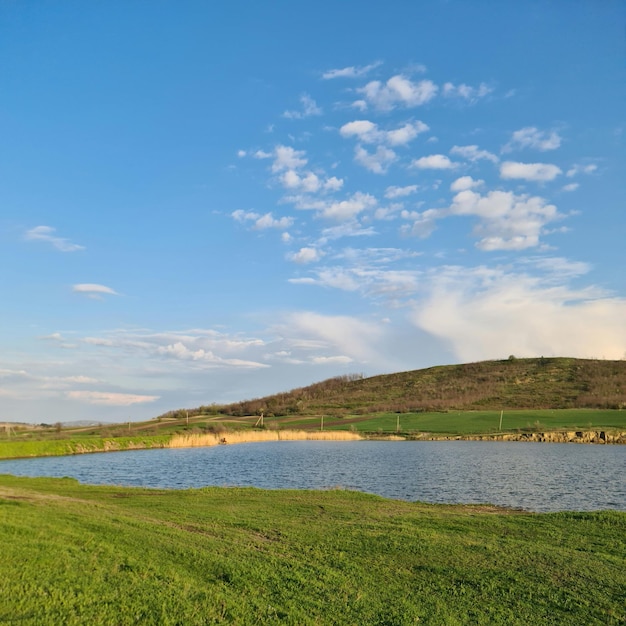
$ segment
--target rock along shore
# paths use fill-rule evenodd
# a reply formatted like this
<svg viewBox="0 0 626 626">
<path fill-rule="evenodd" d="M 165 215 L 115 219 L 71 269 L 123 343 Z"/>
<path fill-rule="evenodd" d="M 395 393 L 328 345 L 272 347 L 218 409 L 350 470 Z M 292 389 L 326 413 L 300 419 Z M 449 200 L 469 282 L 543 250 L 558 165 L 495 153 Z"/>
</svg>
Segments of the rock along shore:
<svg viewBox="0 0 626 626">
<path fill-rule="evenodd" d="M 484 441 L 510 441 L 533 442 L 564 443 L 607 444 L 626 444 L 626 432 L 622 431 L 596 430 L 589 430 L 585 431 L 559 431 L 524 433 L 499 433 L 479 435 L 450 436 L 434 435 L 426 433 L 410 438 L 422 440 L 461 440 Z"/>
</svg>

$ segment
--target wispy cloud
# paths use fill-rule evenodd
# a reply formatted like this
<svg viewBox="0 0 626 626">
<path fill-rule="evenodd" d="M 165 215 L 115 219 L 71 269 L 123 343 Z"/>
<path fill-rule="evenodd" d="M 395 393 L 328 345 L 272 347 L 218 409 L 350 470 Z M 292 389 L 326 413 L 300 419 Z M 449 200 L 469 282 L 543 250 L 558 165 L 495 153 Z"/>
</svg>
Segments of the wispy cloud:
<svg viewBox="0 0 626 626">
<path fill-rule="evenodd" d="M 450 98 L 459 98 L 470 103 L 474 103 L 491 93 L 494 90 L 485 83 L 481 83 L 478 87 L 473 87 L 463 83 L 456 85 L 450 82 L 446 82 L 442 88 L 442 96 Z"/>
<path fill-rule="evenodd" d="M 71 242 L 67 239 L 55 235 L 56 229 L 49 226 L 41 225 L 29 230 L 25 234 L 25 239 L 29 241 L 42 241 L 50 244 L 56 249 L 63 252 L 71 252 L 83 250 L 86 248 L 85 247 Z"/>
<path fill-rule="evenodd" d="M 262 215 L 252 211 L 236 210 L 230 214 L 236 221 L 243 224 L 252 223 L 252 228 L 258 230 L 263 230 L 272 228 L 284 230 L 292 226 L 294 221 L 293 217 L 288 217 L 274 218 L 271 212 Z"/>
<path fill-rule="evenodd" d="M 148 395 L 141 395 L 121 393 L 90 391 L 69 391 L 66 393 L 67 397 L 73 400 L 77 400 L 91 404 L 114 406 L 128 406 L 153 402 L 159 399 L 160 396 Z"/>
<path fill-rule="evenodd" d="M 312 116 L 322 115 L 322 110 L 311 96 L 305 93 L 300 97 L 301 109 L 299 110 L 288 110 L 283 113 L 283 117 L 290 119 L 303 119 Z"/>
<path fill-rule="evenodd" d="M 322 78 L 326 80 L 341 78 L 358 78 L 366 75 L 383 64 L 380 60 L 371 64 L 363 66 L 350 66 L 338 69 L 332 69 L 327 71 L 322 74 Z"/>
<path fill-rule="evenodd" d="M 509 152 L 518 149 L 532 148 L 541 151 L 547 151 L 554 150 L 560 147 L 562 139 L 556 131 L 542 131 L 535 127 L 525 127 L 512 133 L 511 140 L 502 148 L 502 152 Z"/>
<path fill-rule="evenodd" d="M 91 283 L 73 284 L 72 291 L 93 299 L 102 299 L 102 296 L 107 295 L 119 295 L 116 291 L 111 288 L 104 285 Z"/>
</svg>

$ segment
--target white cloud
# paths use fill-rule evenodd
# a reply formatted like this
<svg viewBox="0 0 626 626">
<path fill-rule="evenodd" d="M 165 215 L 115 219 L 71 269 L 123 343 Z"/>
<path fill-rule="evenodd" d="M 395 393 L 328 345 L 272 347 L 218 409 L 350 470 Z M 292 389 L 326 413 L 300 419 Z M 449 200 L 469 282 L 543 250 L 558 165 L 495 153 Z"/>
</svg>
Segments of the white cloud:
<svg viewBox="0 0 626 626">
<path fill-rule="evenodd" d="M 68 398 L 85 402 L 90 404 L 94 404 L 112 406 L 128 406 L 138 404 L 149 403 L 158 400 L 160 396 L 144 395 L 140 395 L 121 393 L 90 391 L 68 391 L 66 394 Z"/>
<path fill-rule="evenodd" d="M 84 283 L 82 284 L 77 284 L 73 285 L 72 290 L 73 292 L 83 294 L 94 299 L 101 299 L 102 295 L 120 295 L 111 288 L 100 284 Z"/>
<path fill-rule="evenodd" d="M 553 164 L 539 163 L 524 163 L 507 161 L 500 164 L 500 176 L 504 179 L 521 179 L 531 181 L 543 182 L 553 180 L 563 172 L 559 167 Z"/>
<path fill-rule="evenodd" d="M 294 253 L 290 253 L 287 258 L 292 261 L 299 264 L 306 264 L 316 262 L 320 260 L 324 253 L 316 248 L 310 247 L 302 247 L 299 251 Z"/>
<path fill-rule="evenodd" d="M 274 157 L 274 161 L 272 165 L 272 171 L 276 173 L 289 169 L 294 170 L 303 167 L 307 164 L 307 159 L 304 158 L 305 152 L 296 150 L 289 146 L 279 145 L 275 147 L 273 155 Z"/>
<path fill-rule="evenodd" d="M 26 240 L 33 241 L 43 241 L 49 243 L 58 250 L 64 252 L 70 252 L 84 250 L 85 247 L 77 244 L 71 243 L 68 239 L 59 237 L 54 235 L 56 229 L 49 226 L 41 225 L 27 231 L 24 236 Z"/>
<path fill-rule="evenodd" d="M 397 158 L 396 153 L 392 150 L 381 145 L 378 146 L 375 153 L 370 153 L 360 145 L 355 146 L 355 161 L 370 171 L 377 174 L 385 174 L 390 166 Z"/>
<path fill-rule="evenodd" d="M 342 188 L 344 183 L 343 179 L 340 179 L 334 176 L 329 178 L 325 181 L 323 186 L 324 190 L 332 192 L 338 191 Z"/>
<path fill-rule="evenodd" d="M 456 155 L 460 156 L 473 162 L 484 159 L 489 160 L 495 163 L 499 161 L 498 157 L 494 154 L 488 151 L 479 149 L 477 145 L 458 146 L 456 145 L 450 149 L 450 153 Z"/>
<path fill-rule="evenodd" d="M 559 148 L 561 144 L 561 138 L 556 131 L 541 131 L 535 127 L 526 127 L 513 132 L 511 140 L 502 148 L 502 152 L 509 152 L 516 149 L 520 149 L 529 148 L 541 151 L 547 151 Z"/>
<path fill-rule="evenodd" d="M 423 239 L 427 238 L 433 233 L 436 228 L 436 222 L 441 216 L 440 211 L 432 208 L 422 212 L 415 212 L 403 211 L 401 215 L 404 219 L 409 219 L 413 222 L 412 225 L 403 225 L 400 230 L 404 235 L 413 236 Z"/>
<path fill-rule="evenodd" d="M 551 277 L 546 283 L 539 277 L 499 269 L 454 267 L 445 267 L 434 270 L 430 277 L 429 295 L 415 309 L 412 319 L 416 326 L 448 343 L 459 360 L 465 362 L 504 357 L 510 353 L 520 357 L 555 356 L 619 359 L 623 358 L 626 345 L 626 300 L 603 295 L 592 289 L 572 290 L 562 283 L 556 285 Z"/>
<path fill-rule="evenodd" d="M 380 110 L 386 111 L 394 109 L 399 105 L 410 108 L 422 105 L 428 102 L 436 96 L 438 88 L 431 80 L 425 80 L 414 82 L 400 74 L 392 77 L 384 84 L 379 81 L 372 81 L 364 87 L 356 90 L 363 95 L 365 101 Z"/>
<path fill-rule="evenodd" d="M 302 110 L 288 110 L 283 113 L 283 117 L 290 119 L 303 119 L 307 117 L 314 116 L 322 114 L 322 110 L 311 96 L 305 93 L 300 98 L 300 102 L 302 106 Z"/>
<path fill-rule="evenodd" d="M 542 198 L 536 196 L 516 195 L 512 192 L 492 191 L 483 196 L 471 190 L 465 190 L 457 194 L 448 210 L 450 215 L 463 216 L 476 216 L 480 220 L 473 232 L 479 239 L 477 246 L 484 251 L 505 250 L 520 250 L 538 246 L 546 224 L 562 218 L 555 205 L 549 204 Z"/>
<path fill-rule="evenodd" d="M 340 316 L 324 315 L 312 312 L 296 312 L 287 316 L 286 320 L 289 330 L 289 335 L 311 339 L 317 344 L 325 348 L 324 352 L 335 352 L 360 362 L 376 361 L 377 353 L 372 346 L 382 335 L 382 329 L 376 324 L 348 316 Z"/>
<path fill-rule="evenodd" d="M 270 228 L 283 229 L 289 228 L 293 223 L 293 217 L 283 217 L 278 219 L 274 218 L 271 212 L 261 215 L 252 211 L 247 212 L 242 210 L 236 210 L 230 215 L 237 221 L 244 224 L 251 222 L 253 223 L 252 229 L 261 230 Z"/>
<path fill-rule="evenodd" d="M 469 176 L 464 176 L 457 179 L 450 185 L 450 189 L 455 192 L 463 191 L 469 189 L 471 189 L 482 186 L 485 182 L 482 180 L 476 180 Z"/>
<path fill-rule="evenodd" d="M 568 177 L 572 177 L 582 173 L 583 174 L 590 174 L 597 170 L 597 164 L 590 164 L 584 165 L 580 164 L 576 164 L 571 168 L 567 171 L 566 176 Z"/>
<path fill-rule="evenodd" d="M 443 85 L 442 92 L 443 96 L 448 97 L 454 97 L 461 98 L 469 102 L 473 103 L 491 93 L 494 90 L 484 83 L 482 83 L 477 87 L 472 87 L 463 83 L 455 86 L 452 82 L 448 82 Z"/>
<path fill-rule="evenodd" d="M 282 174 L 281 179 L 283 187 L 290 189 L 299 190 L 305 193 L 314 193 L 318 191 L 322 185 L 322 183 L 317 175 L 312 172 L 307 172 L 300 175 L 294 170 L 290 169 Z"/>
<path fill-rule="evenodd" d="M 312 357 L 312 363 L 319 365 L 340 364 L 346 364 L 354 362 L 354 359 L 347 356 L 320 356 L 316 357 Z"/>
<path fill-rule="evenodd" d="M 424 123 L 419 121 L 404 124 L 403 126 L 388 131 L 380 130 L 377 124 L 367 120 L 356 120 L 345 124 L 340 129 L 340 134 L 344 137 L 355 137 L 364 143 L 386 143 L 393 146 L 399 146 L 408 144 L 421 133 L 428 131 L 429 127 Z"/>
<path fill-rule="evenodd" d="M 321 215 L 326 218 L 339 220 L 343 221 L 352 219 L 364 210 L 374 208 L 377 203 L 376 199 L 371 195 L 360 192 L 356 192 L 349 199 L 331 203 L 325 207 Z"/>
<path fill-rule="evenodd" d="M 357 66 L 350 66 L 339 69 L 335 69 L 329 70 L 323 73 L 322 78 L 328 80 L 328 79 L 343 78 L 357 78 L 366 75 L 374 69 L 380 66 L 383 63 L 379 61 L 368 65 L 359 67 Z"/>
<path fill-rule="evenodd" d="M 580 187 L 579 183 L 569 183 L 571 184 L 564 185 L 562 189 L 567 192 L 571 192 L 576 190 Z"/>
<path fill-rule="evenodd" d="M 435 154 L 412 160 L 410 167 L 421 169 L 453 169 L 459 165 L 451 161 L 447 156 L 440 154 Z"/>
<path fill-rule="evenodd" d="M 395 186 L 388 186 L 385 192 L 385 197 L 389 199 L 393 199 L 401 197 L 405 197 L 410 195 L 416 193 L 418 189 L 418 185 L 410 185 L 401 187 Z"/>
</svg>

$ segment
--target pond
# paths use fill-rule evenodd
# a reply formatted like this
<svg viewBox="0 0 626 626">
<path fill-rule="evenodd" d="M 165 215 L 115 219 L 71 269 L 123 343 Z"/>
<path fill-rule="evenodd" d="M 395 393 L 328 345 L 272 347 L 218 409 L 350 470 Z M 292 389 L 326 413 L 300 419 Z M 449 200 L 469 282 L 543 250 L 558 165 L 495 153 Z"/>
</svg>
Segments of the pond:
<svg viewBox="0 0 626 626">
<path fill-rule="evenodd" d="M 320 489 L 338 488 L 362 491 L 397 499 L 438 503 L 486 503 L 538 512 L 569 510 L 626 510 L 626 446 L 466 441 L 400 442 L 376 441 L 332 442 L 326 440 L 252 443 L 202 448 L 162 449 L 0 461 L 0 473 L 29 476 L 73 477 L 84 483 L 183 489 L 207 486 L 253 486 L 261 488 Z"/>
</svg>

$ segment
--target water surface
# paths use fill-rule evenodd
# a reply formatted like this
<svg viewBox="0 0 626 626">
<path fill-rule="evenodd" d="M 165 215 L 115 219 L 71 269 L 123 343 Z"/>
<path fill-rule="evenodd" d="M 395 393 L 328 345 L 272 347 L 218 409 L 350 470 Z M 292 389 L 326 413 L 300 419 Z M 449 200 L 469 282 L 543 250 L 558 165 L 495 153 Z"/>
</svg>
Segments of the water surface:
<svg viewBox="0 0 626 626">
<path fill-rule="evenodd" d="M 30 476 L 69 476 L 90 484 L 110 484 L 180 489 L 207 486 L 252 486 L 271 489 L 285 488 L 310 489 L 344 488 L 372 493 L 396 499 L 437 503 L 486 503 L 535 511 L 626 509 L 626 446 L 466 441 L 403 442 L 373 441 L 336 442 L 328 441 L 278 441 L 199 448 L 143 450 L 122 452 L 0 461 L 0 473 Z"/>
</svg>

